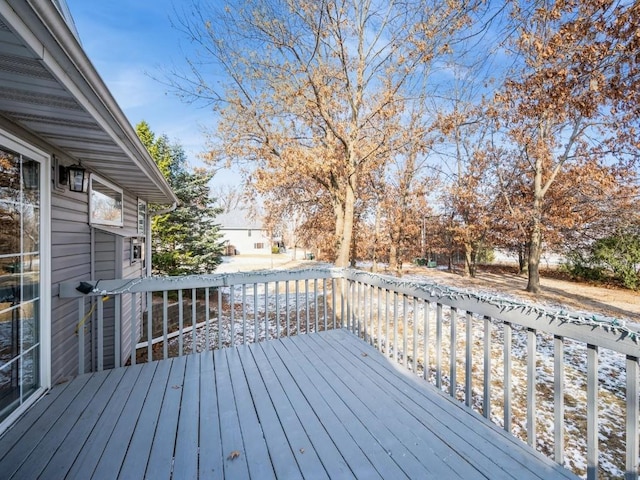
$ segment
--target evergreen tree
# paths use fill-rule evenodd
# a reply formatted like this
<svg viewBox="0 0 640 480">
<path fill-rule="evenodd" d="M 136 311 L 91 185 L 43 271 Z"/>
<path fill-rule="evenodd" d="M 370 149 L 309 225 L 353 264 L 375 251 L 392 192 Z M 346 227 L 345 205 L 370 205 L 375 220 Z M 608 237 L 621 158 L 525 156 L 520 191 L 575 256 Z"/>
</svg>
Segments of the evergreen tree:
<svg viewBox="0 0 640 480">
<path fill-rule="evenodd" d="M 219 226 L 215 222 L 215 218 L 221 210 L 213 206 L 214 202 L 210 197 L 209 181 L 213 176 L 202 169 L 189 170 L 186 163 L 185 153 L 181 145 L 171 143 L 166 135 L 156 136 L 144 120 L 135 127 L 138 135 L 179 199 L 179 205 L 174 211 L 164 215 L 160 215 L 152 217 L 152 264 L 154 273 L 165 275 L 180 275 L 212 272 L 220 264 L 224 246 L 220 240 Z"/>
</svg>

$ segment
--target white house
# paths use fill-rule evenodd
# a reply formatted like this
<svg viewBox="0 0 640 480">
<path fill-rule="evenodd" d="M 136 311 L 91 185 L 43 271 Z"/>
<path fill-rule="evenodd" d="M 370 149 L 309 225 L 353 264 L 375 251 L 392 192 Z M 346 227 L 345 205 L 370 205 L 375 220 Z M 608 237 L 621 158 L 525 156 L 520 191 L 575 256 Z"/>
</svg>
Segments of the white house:
<svg viewBox="0 0 640 480">
<path fill-rule="evenodd" d="M 241 209 L 237 209 L 232 211 L 218 215 L 215 220 L 220 224 L 220 232 L 225 243 L 226 247 L 225 255 L 266 254 L 271 254 L 272 240 L 260 221 L 252 218 L 247 210 Z"/>
<path fill-rule="evenodd" d="M 76 300 L 61 299 L 58 294 L 60 282 L 90 279 L 136 278 L 146 275 L 145 255 L 150 237 L 148 203 L 171 208 L 177 199 L 82 48 L 63 0 L 0 0 L 0 433 L 53 384 L 78 373 L 77 326 L 86 319 Z M 105 303 L 105 336 L 109 339 L 109 310 L 114 306 Z M 125 325 L 123 337 L 132 335 Z"/>
</svg>

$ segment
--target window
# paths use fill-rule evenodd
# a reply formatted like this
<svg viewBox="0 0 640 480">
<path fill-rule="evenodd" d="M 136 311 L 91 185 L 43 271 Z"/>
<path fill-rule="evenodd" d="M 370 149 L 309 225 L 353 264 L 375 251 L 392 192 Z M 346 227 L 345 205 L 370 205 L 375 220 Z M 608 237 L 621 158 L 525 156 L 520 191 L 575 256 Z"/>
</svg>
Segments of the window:
<svg viewBox="0 0 640 480">
<path fill-rule="evenodd" d="M 252 233 L 250 229 L 248 231 L 248 237 L 251 237 Z"/>
<path fill-rule="evenodd" d="M 144 200 L 138 199 L 138 210 L 137 231 L 138 235 L 142 236 L 146 235 L 146 226 L 147 208 L 147 204 Z"/>
<path fill-rule="evenodd" d="M 264 249 L 264 243 L 254 243 L 254 249 Z"/>
<path fill-rule="evenodd" d="M 89 210 L 90 220 L 91 224 L 118 226 L 123 226 L 123 193 L 122 189 L 92 174 L 90 178 Z"/>
</svg>

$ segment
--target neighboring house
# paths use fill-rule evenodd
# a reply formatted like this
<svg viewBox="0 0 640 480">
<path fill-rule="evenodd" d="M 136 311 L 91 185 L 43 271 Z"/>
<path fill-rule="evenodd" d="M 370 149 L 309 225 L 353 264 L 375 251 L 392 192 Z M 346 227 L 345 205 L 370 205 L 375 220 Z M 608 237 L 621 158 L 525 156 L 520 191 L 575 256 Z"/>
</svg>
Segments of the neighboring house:
<svg viewBox="0 0 640 480">
<path fill-rule="evenodd" d="M 241 209 L 237 209 L 230 212 L 226 212 L 217 216 L 216 220 L 220 225 L 220 232 L 226 248 L 225 255 L 266 254 L 270 254 L 272 242 L 267 230 L 263 226 L 261 222 L 252 218 L 247 210 Z"/>
<path fill-rule="evenodd" d="M 58 294 L 60 282 L 91 279 L 136 278 L 147 275 L 149 264 L 144 261 L 150 234 L 148 203 L 170 207 L 177 199 L 81 47 L 64 1 L 36 0 L 0 0 L 0 433 L 53 384 L 77 374 L 79 361 L 77 327 L 87 312 L 76 299 L 61 299 Z M 104 303 L 105 343 L 113 339 L 113 300 Z M 123 326 L 123 338 L 130 337 L 132 329 Z M 123 305 L 117 307 L 143 309 L 145 305 Z"/>
</svg>

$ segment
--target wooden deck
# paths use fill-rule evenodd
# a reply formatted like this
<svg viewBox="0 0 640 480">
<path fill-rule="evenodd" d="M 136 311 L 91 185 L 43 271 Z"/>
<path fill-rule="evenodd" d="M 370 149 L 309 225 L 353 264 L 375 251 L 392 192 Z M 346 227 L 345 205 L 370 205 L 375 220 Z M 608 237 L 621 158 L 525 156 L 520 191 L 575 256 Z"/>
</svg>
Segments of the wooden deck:
<svg viewBox="0 0 640 480">
<path fill-rule="evenodd" d="M 342 329 L 231 348 L 81 376 L 66 384 L 57 386 L 0 439 L 0 478 L 52 478 L 105 479 L 270 478 L 287 479 L 306 478 L 413 479 L 436 478 L 545 479 L 577 477 L 537 453 L 388 360 L 370 346 Z"/>
</svg>

